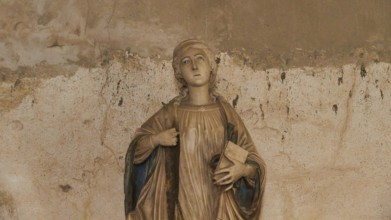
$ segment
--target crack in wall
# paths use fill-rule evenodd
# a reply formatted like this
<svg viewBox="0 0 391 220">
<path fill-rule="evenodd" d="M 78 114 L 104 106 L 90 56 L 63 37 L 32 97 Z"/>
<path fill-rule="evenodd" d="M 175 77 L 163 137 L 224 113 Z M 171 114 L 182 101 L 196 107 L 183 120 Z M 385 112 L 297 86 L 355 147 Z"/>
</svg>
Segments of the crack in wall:
<svg viewBox="0 0 391 220">
<path fill-rule="evenodd" d="M 295 141 L 289 128 L 295 121 L 288 116 L 295 113 L 297 107 L 307 102 L 290 102 L 289 96 L 284 93 L 272 92 L 278 90 L 289 90 L 289 86 L 297 86 L 298 92 L 305 92 L 307 88 L 299 85 L 307 80 L 298 78 L 291 84 L 291 73 L 284 80 L 284 86 L 279 86 L 276 80 L 283 82 L 280 75 L 275 79 L 271 73 L 268 80 L 272 83 L 270 93 L 267 89 L 267 79 L 261 77 L 254 79 L 252 74 L 260 74 L 243 69 L 243 76 L 253 80 L 260 80 L 250 86 L 265 86 L 264 90 L 240 90 L 241 100 L 237 108 L 247 110 L 239 112 L 242 118 L 246 118 L 257 130 L 266 129 L 267 132 L 249 132 L 257 134 L 256 138 L 263 134 L 270 135 L 262 140 L 272 150 L 263 154 L 273 172 L 270 179 L 281 183 L 271 193 L 282 194 L 281 202 L 272 208 L 272 213 L 289 219 L 302 217 L 304 214 L 298 212 L 296 208 L 303 208 L 304 204 L 303 198 L 321 205 L 323 209 L 328 208 L 326 204 L 320 202 L 323 198 L 329 199 L 324 202 L 331 202 L 330 196 L 344 197 L 337 192 L 332 191 L 329 198 L 320 189 L 344 190 L 349 186 L 339 186 L 333 189 L 339 182 L 333 180 L 333 177 L 350 178 L 364 177 L 360 181 L 365 184 L 371 184 L 364 179 L 374 177 L 363 168 L 359 167 L 338 165 L 337 160 L 341 158 L 352 161 L 352 157 L 344 152 L 345 148 L 350 147 L 350 141 L 358 135 L 351 126 L 358 120 L 355 116 L 363 114 L 359 111 L 353 112 L 357 106 L 360 111 L 360 102 L 361 94 L 357 91 L 366 83 L 370 83 L 367 79 L 375 73 L 369 67 L 366 79 L 362 81 L 357 67 L 349 66 L 342 82 L 337 86 L 338 81 L 336 77 L 341 77 L 341 75 L 326 77 L 314 75 L 317 80 L 325 80 L 321 83 L 331 82 L 328 91 L 338 87 L 337 94 L 341 96 L 324 100 L 323 91 L 307 94 L 315 96 L 316 101 L 331 104 L 338 103 L 338 117 L 326 106 L 325 111 L 310 119 L 320 123 L 311 124 L 303 123 L 299 129 L 309 125 L 322 129 L 320 135 L 325 134 L 325 137 L 308 136 L 298 137 L 310 142 L 314 140 L 314 154 L 317 153 L 320 157 L 311 155 L 309 151 Z M 100 156 L 88 158 L 89 161 L 73 161 L 87 166 L 79 166 L 71 177 L 78 177 L 77 184 L 71 184 L 73 189 L 68 192 L 70 200 L 86 195 L 91 197 L 93 204 L 89 213 L 95 217 L 96 207 L 109 200 L 106 195 L 98 199 L 95 195 L 103 188 L 99 181 L 112 180 L 106 177 L 110 173 L 114 173 L 114 178 L 122 178 L 119 171 L 122 167 L 123 158 L 117 156 L 124 150 L 117 143 L 123 144 L 129 138 L 127 133 L 139 124 L 143 117 L 150 113 L 146 106 L 152 106 L 171 95 L 170 90 L 160 90 L 158 94 L 149 96 L 150 91 L 163 85 L 169 70 L 164 70 L 155 63 L 145 62 L 136 65 L 137 59 L 129 58 L 130 60 L 118 58 L 118 62 L 109 62 L 106 66 L 88 71 L 81 71 L 75 78 L 67 79 L 61 77 L 49 83 L 50 87 L 56 88 L 56 86 L 65 84 L 72 86 L 64 88 L 75 88 L 74 84 L 86 86 L 89 93 L 97 102 L 84 105 L 94 111 L 83 114 L 78 103 L 87 100 L 89 95 L 83 95 L 81 100 L 78 93 L 70 93 L 66 101 L 72 101 L 72 110 L 76 109 L 75 113 L 79 114 L 74 117 L 85 116 L 86 121 L 95 120 L 97 123 L 93 130 L 88 131 L 91 136 L 84 136 L 83 142 L 91 138 L 101 142 L 102 148 L 97 141 L 94 146 L 87 145 L 93 149 L 98 146 L 95 152 L 103 152 Z M 53 99 L 47 100 L 47 110 L 51 108 L 50 104 L 63 102 L 60 100 L 55 100 L 57 95 L 63 93 L 63 89 L 55 90 L 54 94 L 50 94 Z M 386 84 L 383 90 L 383 106 L 373 102 L 378 107 L 387 107 L 389 99 L 389 91 Z M 222 89 L 223 93 L 235 97 L 237 93 L 235 85 L 231 83 L 227 88 Z M 48 96 L 47 90 L 43 90 L 37 103 L 46 102 L 46 99 L 39 99 Z M 332 150 L 337 149 L 323 157 L 322 153 L 330 151 L 325 150 L 328 144 L 332 144 Z M 14 81 L 15 91 L 24 84 L 23 80 Z M 258 108 L 255 104 L 257 99 L 264 105 L 259 105 L 259 116 L 252 111 Z M 387 153 L 385 145 L 375 151 L 367 151 L 371 154 L 379 153 L 379 149 Z M 238 87 L 242 88 L 251 87 L 239 80 Z M 369 95 L 379 91 L 368 85 Z M 134 101 L 138 104 L 143 103 L 141 107 L 137 106 L 130 107 L 129 103 Z M 117 128 L 121 133 L 124 128 L 129 129 L 126 134 L 117 135 Z M 296 72 L 292 74 L 307 74 L 311 69 Z M 330 215 L 321 210 L 319 214 L 331 219 Z M 381 190 L 372 188 L 369 197 Z M 78 79 L 90 79 L 95 82 L 90 84 Z M 308 110 L 303 110 L 303 113 L 307 113 L 317 106 L 311 105 Z M 257 124 L 253 119 L 259 117 L 264 122 Z M 334 74 L 327 69 L 323 69 L 324 75 Z M 91 127 L 77 127 L 85 129 L 94 127 L 94 122 L 88 122 Z M 81 211 L 83 201 L 75 203 Z M 92 119 L 91 118 L 96 109 L 100 114 Z M 43 187 L 38 193 L 43 195 L 47 188 Z M 64 151 L 68 155 L 74 155 L 78 152 Z M 318 167 L 309 167 L 313 162 L 321 165 Z M 154 76 L 164 82 L 151 81 Z M 41 113 L 42 109 L 36 108 L 33 113 Z M 27 121 L 24 129 L 32 129 Z M 327 158 L 319 163 L 315 161 L 322 157 Z M 80 123 L 80 120 L 73 120 L 68 123 Z M 115 198 L 122 196 L 122 192 L 115 194 Z M 228 78 L 237 73 L 226 73 Z M 328 125 L 321 125 L 320 122 L 324 122 L 326 118 Z M 144 69 L 136 69 L 140 66 L 149 66 Z M 382 181 L 386 177 L 375 177 Z M 74 211 L 77 209 L 71 206 L 70 211 Z M 138 86 L 143 83 L 153 85 Z M 313 200 L 312 195 L 320 197 Z M 364 126 L 361 131 L 369 130 Z M 324 140 L 331 136 L 333 140 Z M 267 126 L 259 128 L 263 123 Z M 387 130 L 380 135 L 386 135 Z M 316 144 L 322 142 L 322 147 Z M 337 130 L 330 131 L 330 127 Z M 87 193 L 80 193 L 84 189 Z M 61 118 L 60 120 L 67 120 L 67 118 Z M 49 166 L 60 169 L 54 165 Z M 390 77 L 389 71 L 386 75 Z M 17 114 L 24 114 L 22 111 Z M 322 182 L 327 178 L 326 183 Z M 245 97 L 255 97 L 250 99 Z M 364 117 L 368 115 L 364 112 Z M 64 141 L 64 145 L 69 144 Z M 21 132 L 16 130 L 12 132 Z M 379 165 L 388 165 L 384 163 Z M 69 182 L 60 182 L 64 184 Z"/>
<path fill-rule="evenodd" d="M 104 101 L 107 107 L 106 107 L 103 120 L 102 121 L 102 126 L 100 137 L 100 141 L 102 145 L 103 146 L 111 153 L 113 157 L 116 162 L 116 164 L 120 170 L 122 170 L 122 166 L 121 166 L 119 161 L 113 148 L 108 145 L 105 141 L 107 133 L 109 128 L 108 123 L 108 116 L 110 112 L 111 108 L 111 98 L 108 102 L 107 100 L 104 96 L 104 91 L 109 85 L 109 81 L 110 81 L 109 77 L 109 73 L 110 67 L 105 67 L 107 68 L 105 72 L 106 74 L 105 82 L 103 84 L 100 92 L 100 96 Z"/>
<path fill-rule="evenodd" d="M 353 76 L 352 78 L 353 80 L 352 84 L 350 88 L 348 96 L 346 100 L 346 109 L 345 116 L 340 133 L 338 144 L 334 154 L 334 160 L 333 164 L 336 165 L 337 162 L 341 155 L 341 152 L 344 147 L 344 141 L 346 137 L 348 129 L 352 119 L 352 113 L 353 95 L 356 94 L 357 86 L 356 87 L 357 75 L 357 65 L 352 72 Z M 361 70 L 361 65 L 360 67 L 360 72 Z"/>
</svg>

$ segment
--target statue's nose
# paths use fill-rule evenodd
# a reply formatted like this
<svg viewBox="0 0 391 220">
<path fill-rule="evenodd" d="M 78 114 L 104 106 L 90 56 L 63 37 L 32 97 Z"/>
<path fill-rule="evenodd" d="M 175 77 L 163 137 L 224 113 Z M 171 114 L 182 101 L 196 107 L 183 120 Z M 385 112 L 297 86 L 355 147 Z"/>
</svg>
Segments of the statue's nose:
<svg viewBox="0 0 391 220">
<path fill-rule="evenodd" d="M 197 64 L 193 59 L 192 66 L 193 70 L 197 70 L 198 69 Z"/>
</svg>

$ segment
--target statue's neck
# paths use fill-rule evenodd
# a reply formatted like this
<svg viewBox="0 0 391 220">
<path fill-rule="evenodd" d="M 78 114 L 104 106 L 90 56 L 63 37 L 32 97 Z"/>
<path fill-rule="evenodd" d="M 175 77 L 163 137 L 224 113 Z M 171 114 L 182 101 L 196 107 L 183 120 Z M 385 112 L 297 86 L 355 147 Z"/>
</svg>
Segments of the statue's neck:
<svg viewBox="0 0 391 220">
<path fill-rule="evenodd" d="M 207 86 L 202 86 L 200 87 L 189 87 L 189 97 L 188 101 L 187 101 L 189 105 L 205 105 L 213 103 L 209 94 L 209 87 Z"/>
</svg>

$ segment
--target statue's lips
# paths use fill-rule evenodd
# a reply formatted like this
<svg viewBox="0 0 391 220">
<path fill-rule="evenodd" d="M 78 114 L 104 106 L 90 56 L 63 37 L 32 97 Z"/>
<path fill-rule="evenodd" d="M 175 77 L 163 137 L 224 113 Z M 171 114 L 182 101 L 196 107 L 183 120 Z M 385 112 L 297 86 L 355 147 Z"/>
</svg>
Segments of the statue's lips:
<svg viewBox="0 0 391 220">
<path fill-rule="evenodd" d="M 201 76 L 201 74 L 195 74 L 192 76 Z"/>
</svg>

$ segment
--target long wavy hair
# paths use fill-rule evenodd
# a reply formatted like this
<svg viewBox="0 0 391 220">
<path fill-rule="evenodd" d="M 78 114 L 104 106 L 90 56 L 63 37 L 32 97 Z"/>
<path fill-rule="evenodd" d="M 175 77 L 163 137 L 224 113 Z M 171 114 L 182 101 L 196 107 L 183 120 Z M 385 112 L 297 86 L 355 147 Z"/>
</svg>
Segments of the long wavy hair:
<svg viewBox="0 0 391 220">
<path fill-rule="evenodd" d="M 189 92 L 187 83 L 184 79 L 180 70 L 181 59 L 182 54 L 186 49 L 191 48 L 199 49 L 203 51 L 206 55 L 208 61 L 211 68 L 211 73 L 209 81 L 209 94 L 214 102 L 219 95 L 215 90 L 216 88 L 215 84 L 217 73 L 218 65 L 216 61 L 216 57 L 214 53 L 203 41 L 195 39 L 190 39 L 180 42 L 175 48 L 173 54 L 173 59 L 172 64 L 174 71 L 175 78 L 177 79 L 180 84 L 180 93 L 177 99 L 178 102 L 187 98 Z"/>
</svg>

